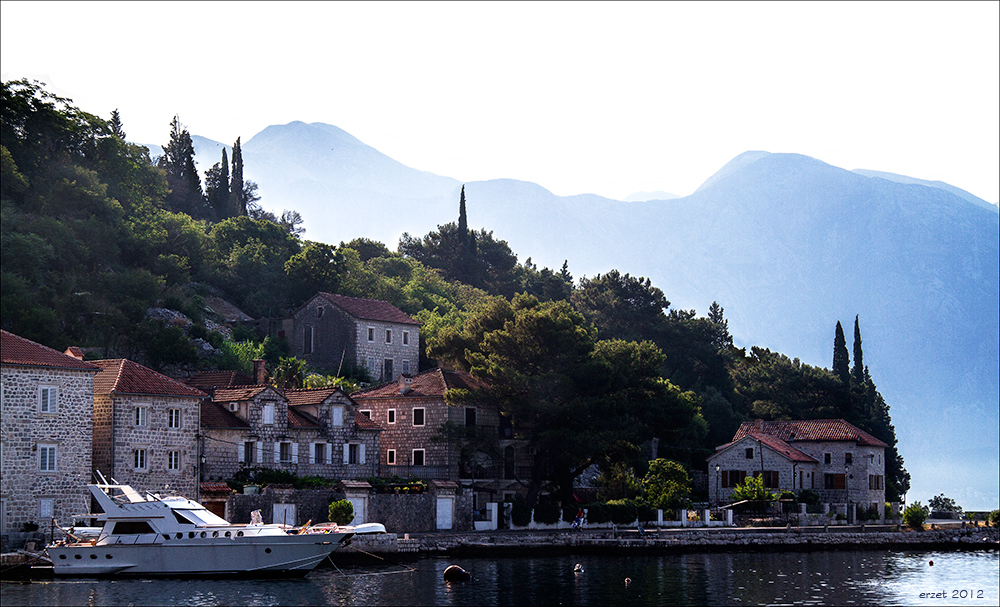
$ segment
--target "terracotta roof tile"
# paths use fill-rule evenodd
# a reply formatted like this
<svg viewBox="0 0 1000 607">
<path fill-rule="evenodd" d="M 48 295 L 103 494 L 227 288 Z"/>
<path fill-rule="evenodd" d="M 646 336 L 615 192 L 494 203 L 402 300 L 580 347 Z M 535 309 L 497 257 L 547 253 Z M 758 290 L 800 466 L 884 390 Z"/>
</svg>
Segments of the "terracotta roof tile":
<svg viewBox="0 0 1000 607">
<path fill-rule="evenodd" d="M 200 390 L 193 388 L 128 359 L 94 360 L 92 363 L 101 368 L 94 380 L 94 394 L 133 394 L 195 398 L 203 398 L 207 395 Z"/>
<path fill-rule="evenodd" d="M 224 388 L 238 386 L 254 385 L 255 382 L 253 378 L 238 371 L 218 371 L 214 372 L 206 372 L 198 373 L 187 379 L 184 383 L 188 385 L 202 390 L 216 388 Z"/>
<path fill-rule="evenodd" d="M 863 446 L 888 447 L 885 443 L 842 419 L 827 420 L 764 421 L 759 420 L 743 422 L 734 437 L 733 443 L 752 433 L 756 433 L 775 437 L 787 443 L 803 441 L 851 441 Z"/>
<path fill-rule="evenodd" d="M 335 294 L 320 292 L 319 295 L 355 318 L 404 324 L 419 325 L 417 321 L 388 302 L 377 300 L 351 297 Z"/>
<path fill-rule="evenodd" d="M 200 485 L 202 494 L 212 493 L 216 494 L 220 493 L 227 494 L 235 492 L 226 483 L 218 482 L 202 482 Z"/>
<path fill-rule="evenodd" d="M 247 401 L 271 387 L 266 384 L 259 384 L 257 385 L 243 386 L 227 388 L 219 388 L 214 391 L 212 399 L 218 402 Z"/>
<path fill-rule="evenodd" d="M 0 358 L 3 364 L 9 365 L 28 366 L 91 371 L 99 371 L 98 367 L 27 339 L 3 330 L 0 334 Z"/>
<path fill-rule="evenodd" d="M 359 430 L 383 430 L 384 428 L 366 415 L 359 412 L 355 412 L 355 423 Z"/>
<path fill-rule="evenodd" d="M 409 387 L 409 391 L 404 394 L 400 392 L 403 379 L 378 386 L 353 394 L 352 398 L 358 401 L 368 398 L 429 397 L 443 397 L 447 390 L 453 388 L 472 390 L 482 387 L 483 383 L 471 376 L 468 372 L 461 370 L 444 370 L 437 368 L 419 374 L 413 377 Z"/>
<path fill-rule="evenodd" d="M 205 399 L 201 405 L 201 425 L 205 427 L 214 428 L 249 428 L 249 424 L 230 412 L 222 405 L 209 399 Z"/>
<path fill-rule="evenodd" d="M 352 399 L 338 387 L 323 387 L 325 388 L 302 389 L 287 389 L 282 392 L 288 400 L 290 406 L 315 405 L 320 405 L 330 397 L 338 393 L 350 400 Z"/>
<path fill-rule="evenodd" d="M 317 429 L 321 427 L 319 423 L 315 418 L 308 414 L 292 407 L 288 407 L 288 428 L 313 429 Z"/>
</svg>

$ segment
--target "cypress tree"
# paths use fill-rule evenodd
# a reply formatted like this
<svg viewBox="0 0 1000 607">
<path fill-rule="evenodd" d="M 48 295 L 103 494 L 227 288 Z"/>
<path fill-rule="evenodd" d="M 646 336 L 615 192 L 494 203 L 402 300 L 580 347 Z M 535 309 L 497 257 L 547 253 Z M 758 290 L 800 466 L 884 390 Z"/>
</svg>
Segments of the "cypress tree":
<svg viewBox="0 0 1000 607">
<path fill-rule="evenodd" d="M 214 212 L 216 220 L 222 220 L 231 216 L 230 209 L 230 190 L 229 163 L 226 151 L 223 147 L 221 162 L 215 164 L 206 174 L 205 184 L 208 201 Z"/>
<path fill-rule="evenodd" d="M 463 244 L 467 244 L 468 234 L 468 228 L 466 208 L 466 201 L 464 188 L 464 184 L 461 189 L 458 225 L 458 233 L 460 240 Z"/>
<path fill-rule="evenodd" d="M 842 326 L 838 319 L 836 326 L 833 360 L 833 372 L 844 384 L 848 384 L 850 380 L 850 366 L 849 355 L 846 346 L 846 340 Z"/>
<path fill-rule="evenodd" d="M 854 326 L 854 335 L 853 354 L 854 360 L 852 372 L 852 378 L 854 383 L 859 386 L 863 385 L 865 381 L 865 377 L 866 369 L 863 362 L 862 340 L 859 325 L 859 318 L 857 314 Z"/>
<path fill-rule="evenodd" d="M 232 216 L 247 215 L 247 201 L 244 193 L 243 164 L 240 139 L 239 136 L 233 146 L 232 165 L 232 170 L 230 174 L 230 203 Z"/>
</svg>

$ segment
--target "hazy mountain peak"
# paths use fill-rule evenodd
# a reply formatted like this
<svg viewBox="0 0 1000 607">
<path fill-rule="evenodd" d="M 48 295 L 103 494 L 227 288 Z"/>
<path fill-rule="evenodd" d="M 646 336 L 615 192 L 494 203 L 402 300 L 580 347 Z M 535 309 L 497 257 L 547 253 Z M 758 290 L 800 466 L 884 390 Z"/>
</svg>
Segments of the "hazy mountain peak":
<svg viewBox="0 0 1000 607">
<path fill-rule="evenodd" d="M 701 191 L 710 187 L 726 176 L 755 162 L 772 154 L 765 151 L 746 151 L 736 156 L 703 183 L 696 191 Z"/>
</svg>

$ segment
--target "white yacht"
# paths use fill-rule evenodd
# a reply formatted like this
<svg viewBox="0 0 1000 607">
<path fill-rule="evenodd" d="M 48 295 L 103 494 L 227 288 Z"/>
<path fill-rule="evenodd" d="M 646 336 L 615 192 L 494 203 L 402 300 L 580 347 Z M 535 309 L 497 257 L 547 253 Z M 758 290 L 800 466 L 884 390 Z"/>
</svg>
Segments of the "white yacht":
<svg viewBox="0 0 1000 607">
<path fill-rule="evenodd" d="M 259 514 L 248 524 L 232 524 L 210 512 L 201 504 L 180 496 L 141 495 L 130 486 L 103 483 L 87 485 L 103 512 L 96 517 L 104 525 L 97 539 L 58 542 L 46 548 L 56 575 L 94 576 L 99 575 L 178 576 L 201 575 L 216 576 L 247 575 L 305 575 L 314 568 L 340 544 L 354 535 L 353 528 L 327 529 L 319 533 L 277 524 L 261 524 Z"/>
</svg>

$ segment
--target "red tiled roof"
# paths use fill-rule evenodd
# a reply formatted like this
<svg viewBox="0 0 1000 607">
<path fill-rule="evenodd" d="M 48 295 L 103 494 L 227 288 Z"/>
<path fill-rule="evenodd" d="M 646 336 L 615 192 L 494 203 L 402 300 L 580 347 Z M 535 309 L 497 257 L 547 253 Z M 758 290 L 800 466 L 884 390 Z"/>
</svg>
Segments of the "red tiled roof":
<svg viewBox="0 0 1000 607">
<path fill-rule="evenodd" d="M 226 483 L 218 482 L 202 482 L 200 485 L 202 494 L 211 493 L 233 493 L 233 490 Z"/>
<path fill-rule="evenodd" d="M 737 431 L 734 437 L 733 442 L 753 433 L 761 434 L 775 437 L 787 443 L 803 441 L 850 441 L 862 446 L 887 447 L 887 444 L 842 419 L 828 420 L 766 421 L 759 420 L 744 422 Z"/>
<path fill-rule="evenodd" d="M 335 294 L 320 292 L 319 295 L 340 308 L 355 318 L 404 324 L 419 325 L 417 321 L 388 302 L 377 300 L 351 297 Z"/>
<path fill-rule="evenodd" d="M 297 428 L 310 429 L 319 428 L 320 426 L 319 422 L 312 416 L 302 411 L 300 411 L 292 407 L 288 407 L 288 428 Z"/>
<path fill-rule="evenodd" d="M 3 330 L 0 334 L 0 357 L 2 364 L 11 365 L 92 371 L 98 371 L 98 367 L 14 334 Z"/>
<path fill-rule="evenodd" d="M 338 392 L 350 399 L 339 387 L 322 387 L 324 388 L 302 389 L 287 389 L 282 392 L 288 400 L 290 406 L 315 405 L 320 405 L 327 399 Z"/>
<path fill-rule="evenodd" d="M 206 372 L 198 373 L 187 379 L 184 383 L 190 386 L 200 389 L 222 388 L 251 385 L 255 383 L 254 379 L 238 371 L 218 371 L 214 372 Z"/>
<path fill-rule="evenodd" d="M 101 368 L 94 380 L 94 394 L 134 394 L 191 398 L 205 398 L 205 393 L 127 359 L 93 360 L 93 364 Z"/>
<path fill-rule="evenodd" d="M 360 412 L 355 412 L 355 423 L 358 428 L 362 430 L 382 430 L 384 429 L 376 422 Z"/>
<path fill-rule="evenodd" d="M 213 394 L 213 400 L 220 402 L 245 401 L 251 399 L 270 387 L 268 384 L 259 384 L 257 385 L 243 386 L 227 388 L 220 388 L 215 390 Z"/>
<path fill-rule="evenodd" d="M 216 428 L 250 428 L 246 422 L 230 412 L 222 405 L 206 398 L 201 405 L 201 425 L 205 427 Z"/>
<path fill-rule="evenodd" d="M 410 386 L 410 390 L 404 394 L 400 393 L 402 379 L 352 394 L 352 398 L 358 401 L 368 398 L 429 397 L 437 397 L 442 398 L 447 390 L 453 388 L 472 390 L 482 387 L 483 383 L 471 376 L 468 372 L 461 370 L 444 370 L 437 368 L 419 374 L 413 377 Z"/>
</svg>

